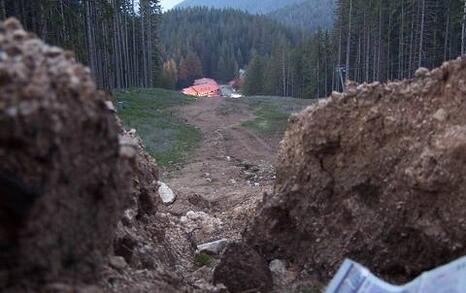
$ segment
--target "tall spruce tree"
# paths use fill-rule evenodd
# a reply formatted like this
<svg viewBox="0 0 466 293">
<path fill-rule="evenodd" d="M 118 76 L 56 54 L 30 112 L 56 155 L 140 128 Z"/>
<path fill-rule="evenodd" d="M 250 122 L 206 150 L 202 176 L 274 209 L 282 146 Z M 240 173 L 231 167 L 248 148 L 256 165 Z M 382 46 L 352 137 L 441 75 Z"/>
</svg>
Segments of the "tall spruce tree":
<svg viewBox="0 0 466 293">
<path fill-rule="evenodd" d="M 135 6 L 134 0 L 85 1 L 70 0 L 0 0 L 0 18 L 13 16 L 19 18 L 27 30 L 33 31 L 49 43 L 74 51 L 78 60 L 89 65 L 100 88 L 123 88 L 139 86 L 149 87 L 154 85 L 162 67 L 159 56 L 159 30 L 160 6 L 158 0 L 141 0 L 139 11 Z"/>
</svg>

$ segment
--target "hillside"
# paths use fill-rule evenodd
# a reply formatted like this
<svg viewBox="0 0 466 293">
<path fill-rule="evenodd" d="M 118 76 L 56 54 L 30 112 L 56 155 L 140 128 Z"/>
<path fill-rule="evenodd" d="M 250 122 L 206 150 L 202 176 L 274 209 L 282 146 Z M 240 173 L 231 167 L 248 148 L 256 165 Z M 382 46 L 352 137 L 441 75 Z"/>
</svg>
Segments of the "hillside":
<svg viewBox="0 0 466 293">
<path fill-rule="evenodd" d="M 254 53 L 267 55 L 271 53 L 275 44 L 280 43 L 286 43 L 292 45 L 297 45 L 302 37 L 301 31 L 286 26 L 265 16 L 253 15 L 233 9 L 222 10 L 203 7 L 176 9 L 163 14 L 160 33 L 162 58 L 166 64 L 163 68 L 176 68 L 178 87 L 186 86 L 202 75 L 211 77 L 221 81 L 228 81 L 234 78 L 239 69 L 245 67 L 251 59 Z M 170 72 L 166 72 L 166 77 L 170 76 Z"/>
<path fill-rule="evenodd" d="M 290 5 L 297 4 L 306 0 L 266 0 L 262 1 L 240 0 L 186 0 L 175 7 L 177 8 L 182 8 L 204 6 L 221 9 L 228 8 L 232 8 L 246 11 L 250 13 L 267 13 L 284 7 Z"/>
<path fill-rule="evenodd" d="M 334 19 L 333 17 L 335 5 L 335 0 L 270 0 L 260 1 L 238 0 L 234 1 L 218 0 L 186 0 L 175 7 L 177 8 L 183 8 L 204 6 L 219 9 L 232 8 L 246 11 L 252 14 L 265 14 L 274 19 L 286 24 L 302 27 L 308 30 L 313 31 L 319 27 L 329 28 L 333 25 Z"/>
<path fill-rule="evenodd" d="M 335 9 L 335 0 L 307 0 L 307 1 L 286 6 L 271 12 L 266 15 L 285 24 L 289 24 L 303 28 L 310 31 L 316 31 L 319 27 L 327 29 L 331 28 L 334 23 L 334 16 L 333 12 Z"/>
</svg>

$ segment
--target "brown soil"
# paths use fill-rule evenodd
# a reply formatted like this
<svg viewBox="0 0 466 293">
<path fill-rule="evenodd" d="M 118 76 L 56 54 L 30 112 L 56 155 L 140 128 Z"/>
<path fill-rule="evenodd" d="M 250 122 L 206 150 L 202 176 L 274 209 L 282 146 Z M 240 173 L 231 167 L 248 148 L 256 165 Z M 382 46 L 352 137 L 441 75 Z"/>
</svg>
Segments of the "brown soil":
<svg viewBox="0 0 466 293">
<path fill-rule="evenodd" d="M 272 195 L 265 198 L 264 206 L 245 235 L 245 241 L 256 249 L 269 261 L 276 258 L 286 259 L 299 268 L 306 276 L 313 276 L 326 284 L 345 257 L 353 258 L 388 280 L 404 282 L 425 271 L 464 255 L 466 251 L 466 196 L 466 86 L 466 60 L 458 59 L 430 72 L 426 69 L 419 69 L 414 80 L 384 84 L 376 83 L 358 86 L 350 83 L 347 92 L 335 95 L 304 111 L 292 119 L 284 138 L 277 166 L 277 181 Z"/>
<path fill-rule="evenodd" d="M 203 211 L 225 223 L 220 229 L 194 240 L 197 244 L 221 238 L 239 239 L 241 231 L 245 226 L 245 222 L 254 214 L 257 201 L 261 200 L 263 192 L 270 192 L 272 188 L 274 173 L 273 167 L 274 155 L 279 140 L 275 139 L 275 143 L 271 143 L 270 138 L 264 139 L 251 131 L 241 126 L 241 122 L 254 119 L 253 111 L 242 101 L 223 98 L 203 98 L 192 104 L 177 109 L 181 118 L 185 118 L 188 123 L 197 127 L 201 130 L 202 138 L 200 147 L 188 160 L 181 170 L 166 173 L 170 187 L 174 189 L 178 196 L 177 200 L 174 205 L 170 206 L 167 210 L 177 215 L 183 215 L 190 210 L 197 211 Z"/>
<path fill-rule="evenodd" d="M 253 249 L 241 243 L 234 243 L 228 247 L 222 257 L 221 263 L 216 267 L 214 275 L 214 282 L 223 284 L 228 288 L 231 293 L 242 292 L 256 292 L 267 293 L 272 291 L 272 275 L 269 269 L 268 263 Z"/>
<path fill-rule="evenodd" d="M 128 156 L 120 152 L 119 127 L 103 96 L 98 93 L 88 69 L 75 61 L 72 53 L 46 45 L 35 36 L 24 31 L 18 21 L 10 19 L 0 24 L 0 291 L 25 292 L 39 292 L 47 283 L 66 282 L 77 285 L 96 282 L 99 277 L 100 268 L 111 249 L 114 232 L 130 192 L 131 175 Z"/>
<path fill-rule="evenodd" d="M 192 291 L 179 276 L 170 273 L 178 260 L 166 236 L 171 223 L 157 213 L 161 202 L 158 193 L 158 169 L 154 160 L 145 152 L 139 139 L 122 129 L 107 96 L 97 91 L 89 70 L 77 62 L 72 53 L 45 44 L 34 35 L 24 31 L 17 20 L 9 19 L 0 25 L 0 292 L 181 292 Z"/>
</svg>

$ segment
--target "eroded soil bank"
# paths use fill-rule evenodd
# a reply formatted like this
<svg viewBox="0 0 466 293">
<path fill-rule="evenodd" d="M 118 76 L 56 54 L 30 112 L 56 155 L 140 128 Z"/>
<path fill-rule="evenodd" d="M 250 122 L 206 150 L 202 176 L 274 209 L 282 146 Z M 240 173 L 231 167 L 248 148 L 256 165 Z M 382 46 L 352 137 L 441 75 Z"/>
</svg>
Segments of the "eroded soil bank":
<svg viewBox="0 0 466 293">
<path fill-rule="evenodd" d="M 353 258 L 389 281 L 405 282 L 425 271 L 466 254 L 466 234 L 464 230 L 466 223 L 466 86 L 466 59 L 457 59 L 431 71 L 422 68 L 417 71 L 415 79 L 384 84 L 378 83 L 361 85 L 349 84 L 344 94 L 337 93 L 302 112 L 291 120 L 281 147 L 277 169 L 277 180 L 272 194 L 265 197 L 263 206 L 244 235 L 243 241 L 260 254 L 268 263 L 279 258 L 297 272 L 297 279 L 314 279 L 326 285 L 344 258 Z M 224 267 L 236 267 L 240 274 L 243 268 L 232 259 L 223 259 Z M 234 270 L 226 270 L 219 278 L 228 284 L 228 277 L 236 274 Z M 230 283 L 235 292 L 237 283 L 233 278 Z"/>
</svg>

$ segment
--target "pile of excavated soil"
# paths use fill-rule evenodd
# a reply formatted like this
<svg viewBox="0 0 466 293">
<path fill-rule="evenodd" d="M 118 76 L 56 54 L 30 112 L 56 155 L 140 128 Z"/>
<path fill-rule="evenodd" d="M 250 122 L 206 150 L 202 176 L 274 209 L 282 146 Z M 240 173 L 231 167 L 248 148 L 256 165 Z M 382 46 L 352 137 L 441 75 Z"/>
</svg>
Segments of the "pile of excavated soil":
<svg viewBox="0 0 466 293">
<path fill-rule="evenodd" d="M 419 69 L 414 80 L 384 84 L 378 83 L 360 85 L 350 84 L 343 94 L 336 93 L 292 118 L 282 143 L 277 170 L 277 181 L 273 194 L 265 197 L 264 205 L 253 223 L 245 233 L 245 241 L 263 255 L 267 260 L 286 259 L 306 273 L 315 276 L 324 283 L 329 280 L 346 257 L 355 259 L 386 279 L 399 282 L 408 280 L 422 272 L 466 254 L 466 60 L 458 59 L 430 72 L 426 69 Z"/>
<path fill-rule="evenodd" d="M 33 35 L 25 32 L 16 20 L 8 20 L 0 28 L 0 252 L 0 288 L 21 284 L 53 282 L 59 279 L 87 283 L 95 281 L 101 263 L 111 247 L 114 229 L 122 211 L 126 197 L 129 192 L 129 169 L 126 161 L 120 154 L 118 127 L 102 96 L 98 95 L 88 69 L 76 62 L 71 54 L 58 48 L 45 45 Z"/>
<path fill-rule="evenodd" d="M 161 202 L 158 193 L 158 175 L 156 163 L 145 152 L 138 138 L 122 129 L 114 114 L 113 106 L 104 95 L 97 92 L 89 70 L 75 61 L 73 54 L 45 44 L 33 35 L 25 32 L 16 20 L 10 19 L 0 25 L 0 291 L 13 292 L 123 292 L 182 292 L 189 291 L 180 278 L 168 271 L 178 260 L 166 232 L 169 221 L 156 213 Z M 178 242 L 185 241 L 184 235 L 180 234 Z"/>
</svg>

